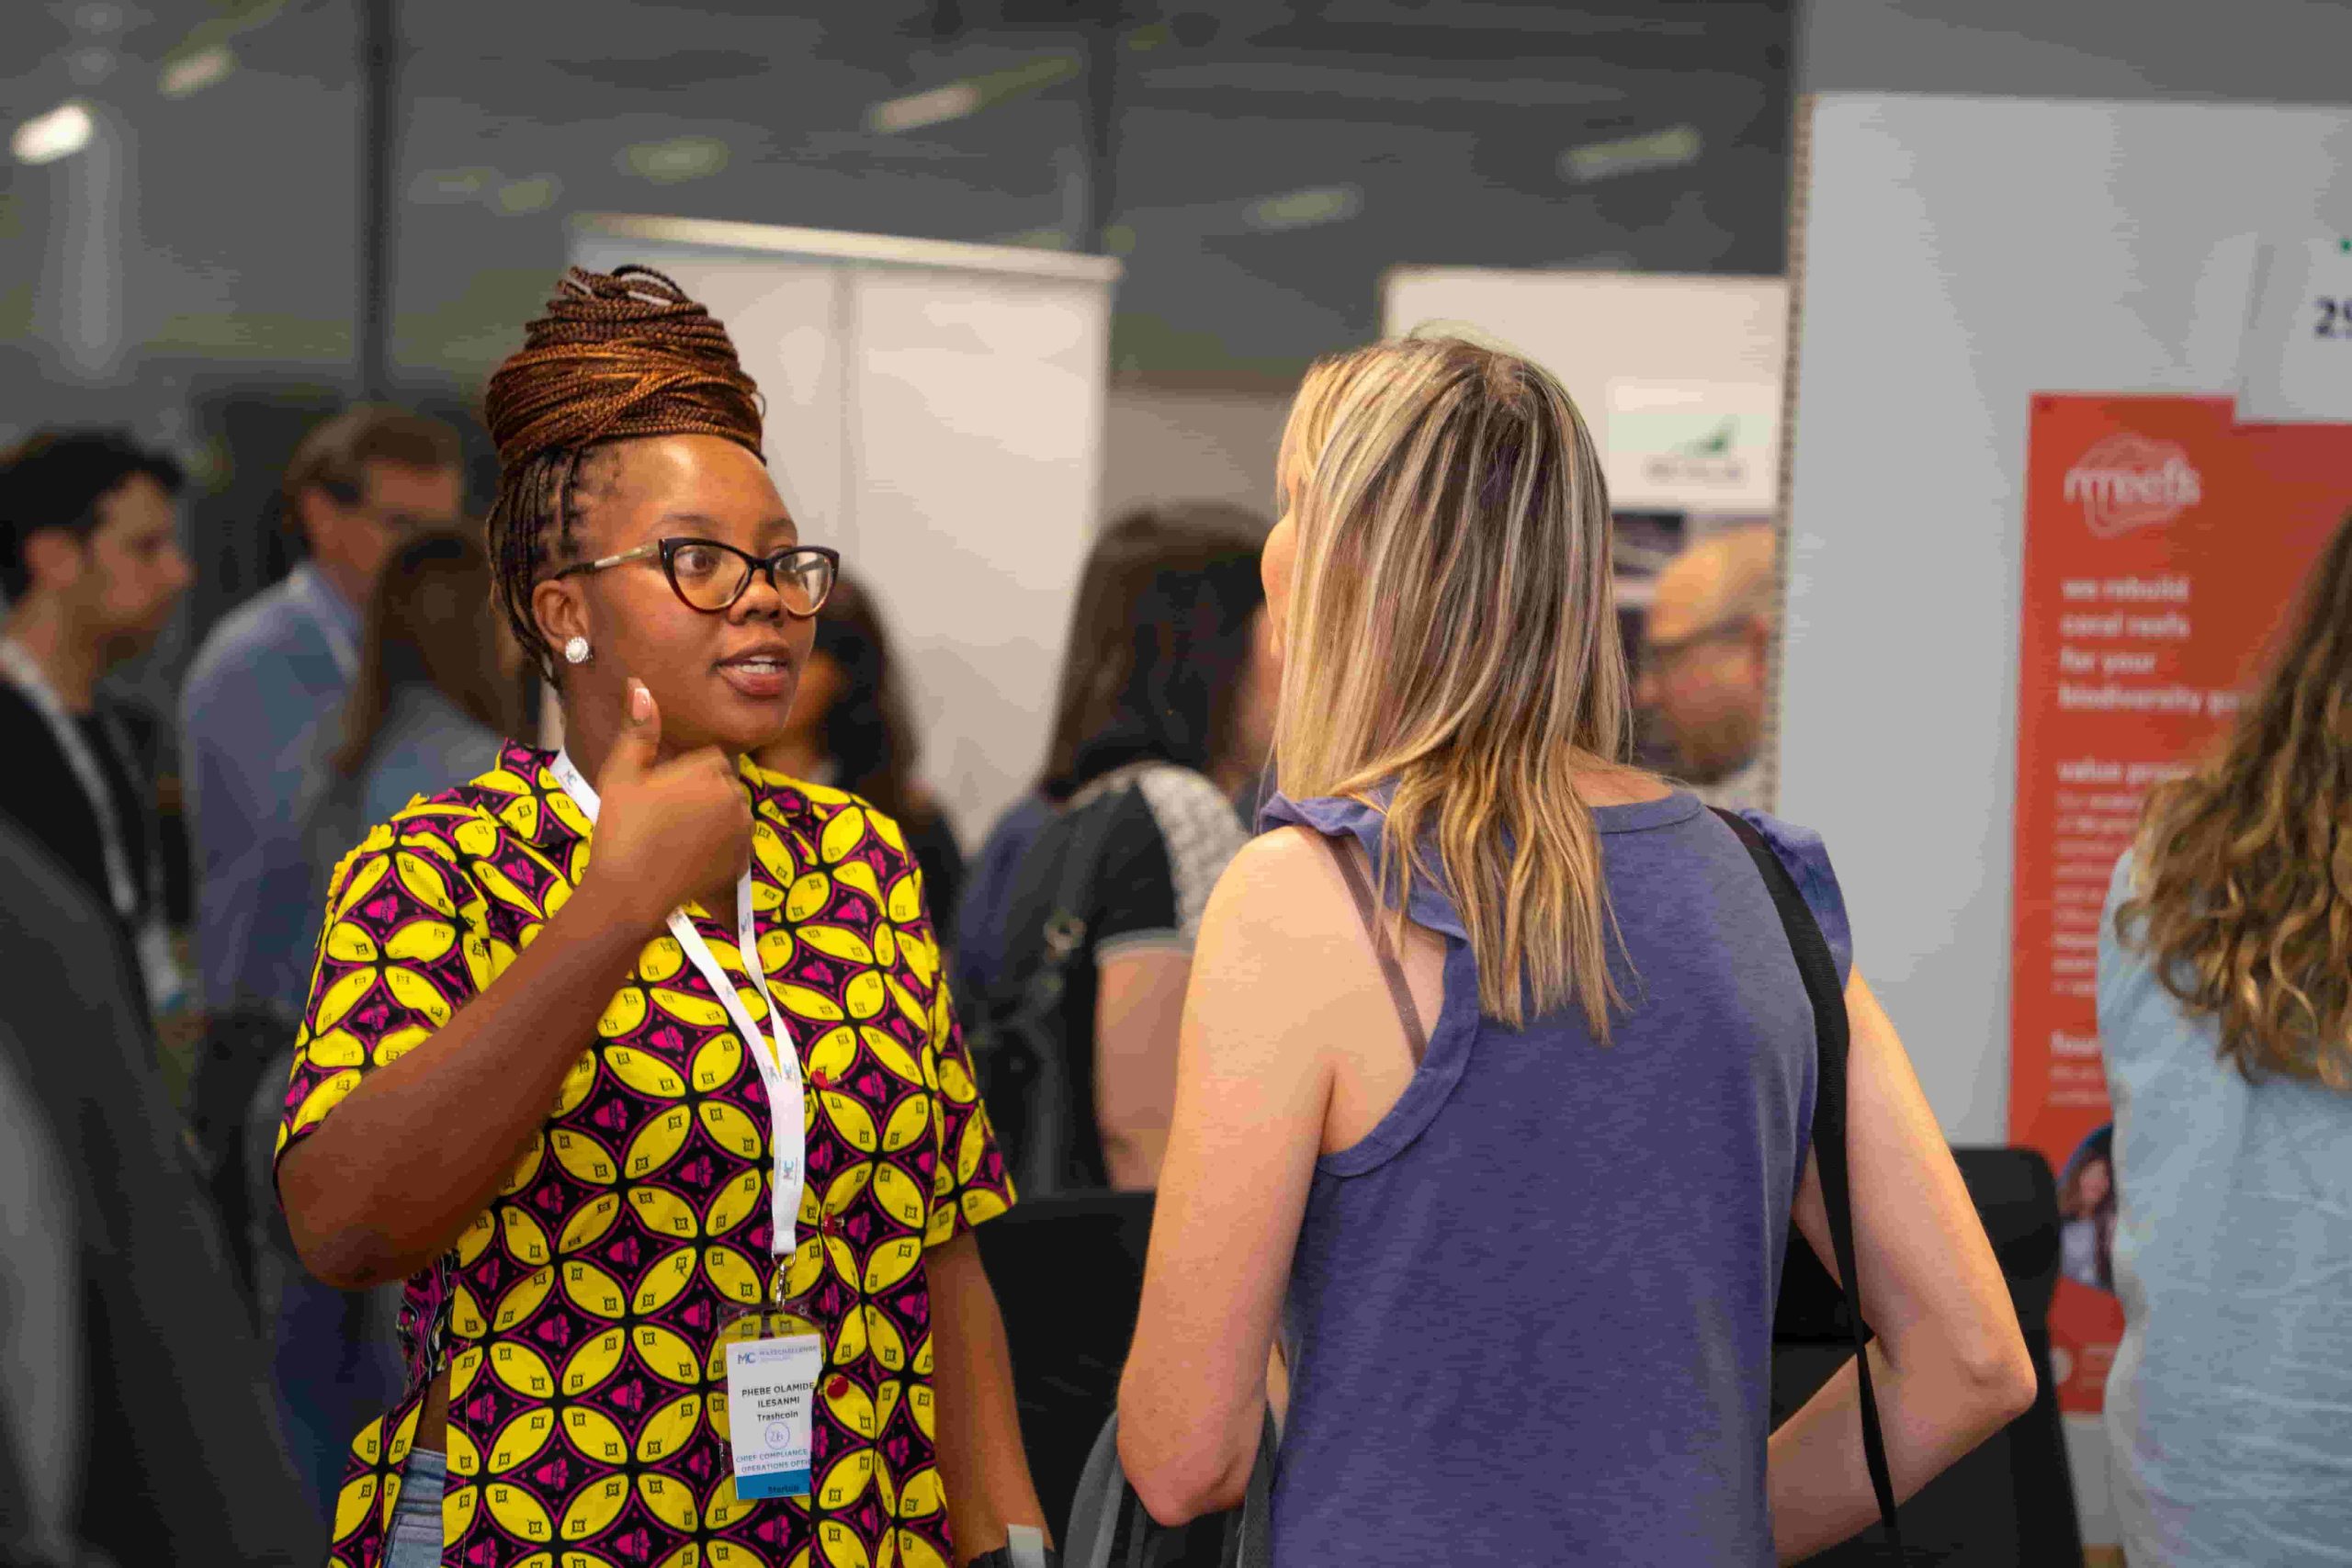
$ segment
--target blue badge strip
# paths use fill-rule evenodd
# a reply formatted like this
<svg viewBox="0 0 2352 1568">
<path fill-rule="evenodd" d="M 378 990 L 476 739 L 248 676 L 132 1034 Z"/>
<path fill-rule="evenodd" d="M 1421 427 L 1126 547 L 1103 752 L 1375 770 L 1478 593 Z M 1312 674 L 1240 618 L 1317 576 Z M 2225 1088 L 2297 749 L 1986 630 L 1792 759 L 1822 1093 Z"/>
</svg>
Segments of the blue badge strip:
<svg viewBox="0 0 2352 1568">
<path fill-rule="evenodd" d="M 808 1468 L 747 1476 L 740 1473 L 735 1477 L 737 1496 L 746 1500 L 809 1495 L 812 1490 L 812 1474 Z"/>
</svg>

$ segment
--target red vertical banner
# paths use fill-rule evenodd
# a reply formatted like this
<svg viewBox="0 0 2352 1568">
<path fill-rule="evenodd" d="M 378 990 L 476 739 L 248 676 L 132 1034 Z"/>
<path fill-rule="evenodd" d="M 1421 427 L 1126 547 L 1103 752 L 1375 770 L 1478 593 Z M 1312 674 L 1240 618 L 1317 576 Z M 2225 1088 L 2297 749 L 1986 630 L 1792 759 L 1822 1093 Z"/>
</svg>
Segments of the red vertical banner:
<svg viewBox="0 0 2352 1568">
<path fill-rule="evenodd" d="M 2011 983 L 2010 1142 L 2041 1149 L 2060 1175 L 2064 1271 L 2052 1314 L 2053 1364 L 2064 1409 L 2097 1412 L 2122 1324 L 2107 1256 L 2115 1195 L 2094 984 L 2102 906 L 2116 860 L 2131 843 L 2146 788 L 2194 761 L 2226 728 L 2310 563 L 2352 503 L 2352 425 L 2238 425 L 2228 398 L 2040 396 L 2032 400 L 2025 513 Z"/>
</svg>

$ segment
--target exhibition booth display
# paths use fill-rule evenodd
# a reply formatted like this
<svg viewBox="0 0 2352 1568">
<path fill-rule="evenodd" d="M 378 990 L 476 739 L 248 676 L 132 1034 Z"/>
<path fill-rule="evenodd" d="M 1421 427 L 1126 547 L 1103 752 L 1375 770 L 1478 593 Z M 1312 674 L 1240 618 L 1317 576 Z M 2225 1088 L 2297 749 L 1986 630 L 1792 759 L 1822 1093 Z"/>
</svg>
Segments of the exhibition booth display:
<svg viewBox="0 0 2352 1568">
<path fill-rule="evenodd" d="M 2148 785 L 2188 765 L 2226 727 L 2307 567 L 2352 500 L 2352 114 L 2320 109 L 1829 95 L 1800 106 L 1792 218 L 1790 447 L 1783 502 L 1788 581 L 1778 705 L 1778 809 L 1827 834 L 1853 918 L 1859 962 L 1899 1023 L 1946 1132 L 1957 1144 L 2008 1143 L 2040 1150 L 2057 1173 L 2064 1240 L 2049 1327 L 2086 1539 L 2113 1540 L 2099 1398 L 2121 1325 L 2107 1251 L 2114 1199 L 2094 987 L 2101 905 Z"/>
</svg>

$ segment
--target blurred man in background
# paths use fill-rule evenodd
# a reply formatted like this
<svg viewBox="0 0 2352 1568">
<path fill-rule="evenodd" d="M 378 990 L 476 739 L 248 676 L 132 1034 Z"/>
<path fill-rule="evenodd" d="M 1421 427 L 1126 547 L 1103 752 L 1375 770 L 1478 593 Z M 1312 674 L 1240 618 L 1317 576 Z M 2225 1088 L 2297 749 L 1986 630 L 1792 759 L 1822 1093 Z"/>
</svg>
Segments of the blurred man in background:
<svg viewBox="0 0 2352 1568">
<path fill-rule="evenodd" d="M 192 578 L 179 542 L 175 503 L 183 475 L 173 460 L 113 432 L 43 432 L 0 458 L 0 587 L 9 605 L 0 636 L 0 814 L 12 818 L 111 915 L 145 982 L 147 1004 L 159 1011 L 173 1006 L 182 987 L 164 925 L 162 837 L 153 789 L 122 713 L 97 688 L 103 674 L 152 646 Z"/>
<path fill-rule="evenodd" d="M 277 836 L 296 833 L 296 795 L 302 780 L 277 764 L 306 730 L 342 702 L 357 670 L 361 612 L 381 565 L 398 540 L 423 530 L 456 527 L 461 513 L 460 447 L 456 432 L 437 422 L 388 407 L 358 406 L 326 421 L 307 434 L 288 467 L 283 489 L 288 525 L 301 539 L 309 557 L 285 581 L 225 617 L 206 640 L 190 668 L 181 699 L 185 764 L 197 871 L 197 957 L 204 1002 L 214 1012 L 262 1003 L 299 1011 L 306 984 L 317 912 L 308 907 L 264 908 L 258 892 Z"/>
<path fill-rule="evenodd" d="M 1668 745 L 1669 768 L 1711 805 L 1732 808 L 1764 805 L 1759 759 L 1777 586 L 1775 531 L 1766 525 L 1738 526 L 1704 537 L 1676 558 L 1658 576 L 1646 623 L 1635 697 Z"/>
</svg>

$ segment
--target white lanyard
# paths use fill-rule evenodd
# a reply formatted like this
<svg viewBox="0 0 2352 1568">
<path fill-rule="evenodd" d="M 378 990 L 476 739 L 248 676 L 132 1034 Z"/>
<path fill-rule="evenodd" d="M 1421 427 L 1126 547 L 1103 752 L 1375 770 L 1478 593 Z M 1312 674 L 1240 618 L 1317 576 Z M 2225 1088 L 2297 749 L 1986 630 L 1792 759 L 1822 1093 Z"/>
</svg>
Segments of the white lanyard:
<svg viewBox="0 0 2352 1568">
<path fill-rule="evenodd" d="M 322 602 L 320 594 L 332 591 L 322 587 L 315 566 L 299 568 L 293 580 L 295 594 L 328 645 L 330 655 L 346 684 L 356 678 L 358 660 L 356 644 L 330 606 Z"/>
<path fill-rule="evenodd" d="M 771 1106 L 773 1251 L 779 1259 L 789 1256 L 796 1247 L 795 1231 L 805 1179 L 805 1095 L 796 1047 L 767 984 L 757 945 L 751 872 L 747 869 L 738 883 L 737 896 L 739 943 L 746 972 L 767 1009 L 773 1036 L 763 1035 L 737 990 L 683 908 L 673 910 L 667 920 L 669 930 L 708 984 L 738 1030 L 765 1084 Z M 560 784 L 593 826 L 598 815 L 601 797 L 564 750 L 559 750 L 551 767 Z"/>
<path fill-rule="evenodd" d="M 119 812 L 138 809 L 136 801 L 118 802 L 86 739 L 29 651 L 13 637 L 0 637 L 0 675 L 19 690 L 43 719 L 86 797 L 97 825 L 111 900 L 118 915 L 129 925 L 141 914 L 141 889 L 130 865 Z M 146 887 L 146 920 L 133 933 L 152 1007 L 162 1010 L 176 997 L 180 980 L 162 929 L 160 846 L 151 840 Z M 99 722 L 111 725 L 103 712 Z"/>
</svg>

